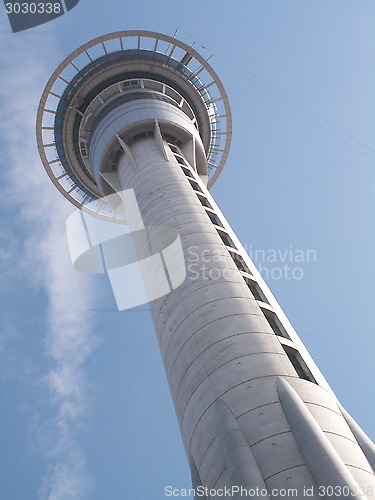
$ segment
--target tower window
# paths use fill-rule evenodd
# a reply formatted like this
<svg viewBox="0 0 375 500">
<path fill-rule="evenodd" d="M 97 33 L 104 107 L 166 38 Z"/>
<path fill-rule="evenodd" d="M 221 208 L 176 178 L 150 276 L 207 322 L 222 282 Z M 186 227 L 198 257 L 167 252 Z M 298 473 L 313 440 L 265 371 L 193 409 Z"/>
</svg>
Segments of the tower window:
<svg viewBox="0 0 375 500">
<path fill-rule="evenodd" d="M 182 169 L 184 173 L 187 177 L 193 178 L 193 175 L 189 168 L 185 166 L 181 166 Z"/>
<path fill-rule="evenodd" d="M 203 206 L 204 206 L 211 209 L 212 211 L 212 207 L 205 196 L 198 194 L 198 198 Z"/>
<path fill-rule="evenodd" d="M 189 181 L 193 189 L 196 191 L 202 192 L 202 191 L 197 182 L 192 179 L 189 179 Z"/>
<path fill-rule="evenodd" d="M 316 381 L 307 367 L 298 351 L 288 346 L 283 345 L 284 350 L 289 360 L 300 378 L 306 380 L 316 383 Z"/>
<path fill-rule="evenodd" d="M 243 258 L 235 252 L 229 251 L 232 258 L 237 267 L 240 271 L 245 272 L 249 274 L 251 274 L 251 273 Z"/>
<path fill-rule="evenodd" d="M 175 144 L 178 148 L 182 144 L 180 140 L 179 140 L 175 137 L 167 133 L 163 132 L 163 139 L 167 141 L 169 143 L 169 147 L 171 144 Z"/>
<path fill-rule="evenodd" d="M 124 88 L 130 86 L 139 86 L 139 81 L 137 80 L 129 80 L 122 82 L 122 85 Z"/>
<path fill-rule="evenodd" d="M 276 315 L 275 317 L 271 316 L 271 312 L 267 314 L 263 309 L 263 312 L 271 328 L 275 334 L 281 337 L 286 337 L 286 335 L 278 325 L 275 319 Z"/>
<path fill-rule="evenodd" d="M 264 297 L 258 285 L 251 280 L 245 277 L 244 278 L 244 279 L 246 283 L 252 294 L 257 301 L 261 301 L 267 303 L 267 301 Z"/>
<path fill-rule="evenodd" d="M 132 141 L 134 141 L 134 142 L 141 139 L 146 138 L 148 136 L 147 132 L 142 132 L 137 134 L 133 136 L 132 137 Z"/>
<path fill-rule="evenodd" d="M 206 211 L 206 212 L 210 219 L 212 223 L 218 226 L 223 227 L 222 223 L 221 222 L 216 214 L 210 211 Z"/>
<path fill-rule="evenodd" d="M 182 165 L 186 165 L 185 161 L 180 155 L 176 154 L 175 153 L 175 157 L 178 163 Z"/>
<path fill-rule="evenodd" d="M 227 233 L 223 231 L 217 229 L 217 231 L 220 237 L 225 245 L 232 248 L 236 248 L 233 242 Z"/>
</svg>

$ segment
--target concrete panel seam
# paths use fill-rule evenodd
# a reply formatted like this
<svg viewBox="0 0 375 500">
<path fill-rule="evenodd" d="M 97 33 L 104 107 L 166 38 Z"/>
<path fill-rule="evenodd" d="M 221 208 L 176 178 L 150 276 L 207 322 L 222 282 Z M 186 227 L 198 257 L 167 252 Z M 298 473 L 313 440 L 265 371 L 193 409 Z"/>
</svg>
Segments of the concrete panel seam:
<svg viewBox="0 0 375 500">
<path fill-rule="evenodd" d="M 194 437 L 194 434 L 200 422 L 206 413 L 216 402 L 219 399 L 223 396 L 228 393 L 232 390 L 242 385 L 250 382 L 254 380 L 258 380 L 266 378 L 276 378 L 283 375 L 272 375 L 266 375 L 268 376 L 257 377 L 243 381 L 233 386 L 229 389 L 220 394 L 211 404 L 207 407 L 199 418 L 193 429 L 189 442 L 189 453 L 191 448 L 191 444 Z M 283 376 L 284 378 L 295 379 L 300 380 L 298 376 L 290 376 L 292 375 L 285 376 L 284 374 Z M 185 415 L 181 416 L 181 421 L 183 421 Z"/>
<path fill-rule="evenodd" d="M 237 359 L 238 359 L 250 356 L 254 354 L 263 354 L 261 353 L 253 353 L 246 355 L 237 357 L 230 360 L 217 367 L 209 373 L 207 371 L 207 377 L 199 383 L 193 391 L 191 395 L 188 400 L 183 412 L 185 414 L 186 409 L 195 393 L 199 388 L 205 381 L 205 380 L 209 379 L 212 374 L 216 371 L 220 369 L 224 366 L 228 364 Z M 264 354 L 270 354 L 272 355 L 286 357 L 285 353 L 264 352 Z M 260 378 L 266 378 L 264 377 L 254 377 L 252 380 Z M 271 376 L 278 376 L 276 375 L 269 375 L 266 377 Z"/>
<path fill-rule="evenodd" d="M 357 469 L 369 474 L 374 477 L 375 475 L 373 472 L 358 466 L 351 464 L 345 463 L 346 466 L 351 468 L 353 469 Z"/>
<path fill-rule="evenodd" d="M 265 403 L 266 404 L 259 405 L 253 408 L 252 408 L 241 414 L 236 417 L 238 419 L 247 414 L 258 409 L 263 408 L 266 406 L 275 405 L 276 403 L 276 405 L 280 404 L 280 401 L 278 399 L 277 401 Z"/>
<path fill-rule="evenodd" d="M 290 429 L 289 431 L 285 431 L 275 434 L 266 437 L 254 443 L 250 444 L 249 445 L 250 448 L 258 444 L 266 439 L 277 436 L 282 434 L 291 433 Z M 213 443 L 219 436 L 219 434 L 216 434 L 212 440 L 210 442 L 205 451 L 199 464 L 199 468 L 200 467 L 208 450 Z M 250 411 L 272 404 L 273 403 L 268 403 L 264 405 L 262 405 L 251 410 Z M 237 421 L 240 417 L 236 417 Z"/>
<path fill-rule="evenodd" d="M 172 333 L 172 335 L 180 328 L 182 324 L 189 320 L 190 317 L 197 313 L 197 311 L 198 311 L 207 306 L 210 305 L 216 306 L 218 302 L 225 301 L 229 300 L 227 299 L 256 300 L 254 299 L 249 299 L 242 297 L 223 297 L 225 298 L 216 299 L 205 303 L 198 307 L 192 312 L 184 317 L 184 319 L 177 325 L 175 329 Z M 253 316 L 257 316 L 262 317 L 262 315 L 260 314 L 249 312 L 250 313 L 245 313 Z M 237 313 L 233 314 L 233 316 L 239 316 L 239 315 L 238 311 Z M 217 317 L 216 320 L 218 319 Z M 271 331 L 271 326 L 270 329 Z"/>
<path fill-rule="evenodd" d="M 304 462 L 303 464 L 299 464 L 294 466 L 283 469 L 271 475 L 266 478 L 264 478 L 264 481 L 266 481 L 275 476 L 286 471 L 294 469 L 299 467 L 303 467 L 303 466 L 307 467 L 307 466 Z"/>
<path fill-rule="evenodd" d="M 224 473 L 227 469 L 226 465 L 214 482 L 211 489 L 215 490 L 215 486 L 219 480 L 220 478 Z M 208 498 L 212 498 L 210 497 L 212 496 L 208 497 Z"/>
<path fill-rule="evenodd" d="M 305 401 L 303 400 L 306 405 L 308 405 L 320 407 L 330 411 L 343 418 L 344 418 L 340 412 L 333 409 L 329 407 L 322 404 L 316 403 L 317 402 Z M 324 390 L 331 396 L 331 392 L 330 394 L 324 387 L 319 386 L 320 388 Z M 345 419 L 344 420 L 345 422 Z"/>
<path fill-rule="evenodd" d="M 266 437 L 259 440 L 259 441 L 249 444 L 250 447 L 256 446 L 258 444 L 270 438 L 286 434 L 291 434 L 291 432 L 289 429 L 288 431 L 284 431 L 274 434 L 267 436 Z"/>
<path fill-rule="evenodd" d="M 324 433 L 327 434 L 340 437 L 349 441 L 356 445 L 358 445 L 357 441 L 353 440 L 348 437 L 341 434 L 326 430 L 322 427 L 321 427 Z"/>
<path fill-rule="evenodd" d="M 239 359 L 261 354 L 269 354 L 273 355 L 286 356 L 286 353 L 277 353 L 269 351 L 258 351 L 260 352 L 255 352 L 242 355 L 234 357 L 218 366 L 213 370 L 209 374 L 207 370 L 207 379 L 217 370 L 221 368 L 227 364 Z M 182 376 L 179 384 L 175 393 L 177 398 L 179 390 L 185 376 L 194 362 L 204 353 L 200 351 L 200 353 L 192 362 L 187 368 Z M 194 390 L 191 396 L 192 397 L 195 392 L 204 381 L 204 378 Z M 213 346 L 210 346 L 204 350 L 206 350 Z M 202 364 L 206 367 L 202 360 Z M 190 397 L 189 400 L 190 402 Z"/>
<path fill-rule="evenodd" d="M 198 288 L 195 288 L 187 294 L 182 297 L 180 301 L 173 303 L 173 310 L 175 310 L 178 306 L 183 304 L 186 300 L 193 295 L 206 289 L 211 289 L 210 287 L 217 285 L 221 285 L 229 283 L 233 283 L 242 285 L 243 283 L 241 281 L 227 280 L 214 280 L 216 281 L 211 281 Z M 229 297 L 230 298 L 241 298 L 248 299 L 245 295 L 244 297 Z M 166 308 L 166 298 L 163 302 Z M 222 299 L 215 299 L 213 302 Z M 250 297 L 249 300 L 255 300 Z M 205 302 L 202 306 L 206 304 L 209 304 Z M 158 309 L 160 310 L 163 308 L 161 307 Z M 221 298 L 223 299 L 229 296 Z"/>
<path fill-rule="evenodd" d="M 243 332 L 239 332 L 235 334 L 231 335 L 230 335 L 219 340 L 210 345 L 200 352 L 200 354 L 192 361 L 187 369 L 189 369 L 189 368 L 199 356 L 212 347 L 220 343 L 221 342 L 229 340 L 227 339 L 232 339 L 239 336 L 246 335 L 254 335 L 252 334 L 261 335 L 266 335 L 273 336 L 275 335 L 270 333 L 264 332 L 253 332 L 245 331 Z M 198 332 L 198 331 L 191 335 L 187 341 L 185 341 L 183 345 L 178 352 L 172 365 L 169 376 L 171 376 L 173 371 L 174 366 L 177 359 L 182 350 L 186 345 Z"/>
<path fill-rule="evenodd" d="M 234 316 L 238 318 L 239 317 L 250 316 L 254 317 L 259 315 L 253 313 L 247 312 L 246 313 L 236 314 L 226 314 L 228 315 L 218 317 L 211 321 L 210 321 L 204 325 L 195 332 L 194 332 L 192 336 L 213 323 L 217 322 L 221 320 L 225 320 L 226 318 L 230 318 Z M 173 337 L 176 333 L 179 327 L 179 325 L 173 332 L 171 336 L 168 341 L 164 354 L 165 356 L 167 355 L 170 343 L 171 342 Z M 252 332 L 255 333 L 273 336 L 276 335 L 272 332 L 267 332 L 261 331 L 263 332 Z M 188 341 L 191 337 L 189 337 Z"/>
<path fill-rule="evenodd" d="M 200 468 L 206 455 L 208 451 L 211 446 L 219 436 L 218 432 L 210 442 L 206 449 L 205 450 L 200 461 L 198 469 L 199 468 Z"/>
</svg>

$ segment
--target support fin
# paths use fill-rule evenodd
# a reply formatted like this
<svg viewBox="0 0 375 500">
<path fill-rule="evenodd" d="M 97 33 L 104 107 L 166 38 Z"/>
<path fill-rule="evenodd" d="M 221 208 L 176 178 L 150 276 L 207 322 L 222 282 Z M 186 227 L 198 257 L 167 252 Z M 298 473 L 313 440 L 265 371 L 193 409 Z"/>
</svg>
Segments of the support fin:
<svg viewBox="0 0 375 500">
<path fill-rule="evenodd" d="M 123 150 L 125 154 L 129 157 L 132 164 L 135 170 L 137 170 L 137 167 L 134 159 L 130 149 L 128 145 L 124 142 L 118 134 L 116 134 L 117 139 Z"/>
<path fill-rule="evenodd" d="M 347 423 L 354 435 L 354 436 L 358 443 L 371 466 L 375 473 L 375 445 L 372 441 L 357 423 L 345 409 L 340 405 L 340 409 Z"/>
<path fill-rule="evenodd" d="M 162 153 L 164 158 L 167 162 L 169 161 L 167 152 L 162 136 L 159 124 L 157 120 L 155 118 L 154 123 L 154 132 L 156 141 Z"/>
<path fill-rule="evenodd" d="M 217 421 L 219 431 L 221 446 L 225 460 L 233 486 L 243 487 L 248 490 L 257 488 L 262 491 L 261 497 L 267 500 L 271 499 L 268 494 L 262 494 L 267 492 L 267 488 L 265 484 L 257 463 L 244 434 L 232 412 L 222 399 L 218 399 L 215 405 Z"/>
<path fill-rule="evenodd" d="M 277 377 L 277 391 L 286 417 L 290 427 L 301 453 L 305 460 L 316 483 L 320 486 L 346 488 L 350 494 L 345 497 L 349 500 L 367 500 L 366 496 L 360 494 L 360 487 L 329 440 L 300 397 L 297 393 L 287 381 L 281 377 Z"/>
<path fill-rule="evenodd" d="M 119 192 L 121 191 L 121 187 L 119 179 L 117 173 L 113 172 L 100 172 L 100 176 L 115 190 L 113 191 Z"/>
<path fill-rule="evenodd" d="M 108 196 L 106 196 L 106 200 L 113 208 L 117 214 L 118 214 L 126 220 L 126 216 L 124 208 L 122 203 L 122 199 L 119 194 L 122 190 L 120 182 L 117 173 L 113 172 L 100 172 L 100 176 L 114 189 L 115 193 Z"/>
<path fill-rule="evenodd" d="M 202 487 L 202 484 L 199 473 L 196 466 L 194 459 L 190 455 L 189 458 L 189 463 L 191 474 L 191 476 L 192 486 L 195 491 L 195 492 L 199 491 L 198 488 Z M 207 497 L 203 490 L 203 494 L 199 494 L 199 499 L 196 493 L 195 495 L 194 496 L 194 500 L 207 500 Z"/>
</svg>

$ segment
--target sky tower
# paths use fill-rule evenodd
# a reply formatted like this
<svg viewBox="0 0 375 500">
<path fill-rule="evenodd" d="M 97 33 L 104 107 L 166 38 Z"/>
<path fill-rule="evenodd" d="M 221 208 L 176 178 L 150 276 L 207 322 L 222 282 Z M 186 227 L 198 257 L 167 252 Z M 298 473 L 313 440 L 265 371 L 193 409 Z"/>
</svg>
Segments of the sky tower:
<svg viewBox="0 0 375 500">
<path fill-rule="evenodd" d="M 77 207 L 97 217 L 116 223 L 127 222 L 133 232 L 138 231 L 140 217 L 146 227 L 170 227 L 179 233 L 187 274 L 183 283 L 150 302 L 150 308 L 191 472 L 193 488 L 204 487 L 206 500 L 223 488 L 228 488 L 226 498 L 256 497 L 274 499 L 294 497 L 367 499 L 374 496 L 375 478 L 375 446 L 340 404 L 208 191 L 220 174 L 229 152 L 232 129 L 230 106 L 223 86 L 208 62 L 194 48 L 166 35 L 144 31 L 122 31 L 97 38 L 82 46 L 65 59 L 52 75 L 42 95 L 37 118 L 37 140 L 42 161 L 51 180 L 63 195 Z M 137 204 L 137 211 L 129 210 L 121 193 L 133 189 Z M 102 200 L 110 194 L 112 202 Z"/>
</svg>

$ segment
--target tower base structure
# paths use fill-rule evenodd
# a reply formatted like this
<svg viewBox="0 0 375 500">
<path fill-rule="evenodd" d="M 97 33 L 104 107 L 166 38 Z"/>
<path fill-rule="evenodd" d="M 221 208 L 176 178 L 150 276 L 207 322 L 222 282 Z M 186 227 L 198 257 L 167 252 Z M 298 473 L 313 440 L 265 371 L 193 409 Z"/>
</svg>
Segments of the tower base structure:
<svg viewBox="0 0 375 500">
<path fill-rule="evenodd" d="M 109 54 L 83 68 L 66 88 L 56 108 L 54 136 L 62 141 L 57 148 L 59 161 L 74 182 L 93 196 L 115 194 L 112 217 L 115 222 L 124 211 L 131 230 L 135 235 L 141 218 L 145 227 L 169 227 L 178 232 L 181 241 L 187 276 L 182 284 L 164 296 L 150 302 L 150 308 L 195 488 L 203 488 L 207 499 L 229 491 L 225 498 L 244 498 L 248 497 L 280 499 L 287 497 L 370 499 L 374 497 L 375 479 L 374 445 L 349 415 L 345 412 L 214 201 L 207 188 L 215 177 L 210 171 L 221 130 L 218 125 L 220 115 L 207 91 L 210 84 L 196 81 L 199 70 L 191 72 L 188 67 L 196 52 L 173 38 L 149 32 L 123 32 L 112 35 L 113 39 L 126 40 L 129 33 L 138 37 L 138 49 Z M 167 59 L 154 50 L 146 54 L 141 48 L 141 36 L 168 42 Z M 231 131 L 230 108 L 224 105 L 226 138 L 217 167 L 226 154 Z M 207 62 L 200 61 L 221 93 L 222 103 L 227 103 L 225 92 Z M 156 274 L 143 276 L 152 296 L 159 285 Z M 121 194 L 132 189 L 137 201 L 137 210 L 133 211 Z M 42 135 L 43 117 L 46 111 L 44 95 L 39 113 L 39 144 L 43 146 Z M 174 47 L 184 48 L 180 60 L 173 58 Z M 45 91 L 49 96 L 54 83 L 49 82 Z M 51 175 L 51 162 L 45 157 L 47 169 Z M 177 274 L 181 262 L 174 260 Z"/>
</svg>

